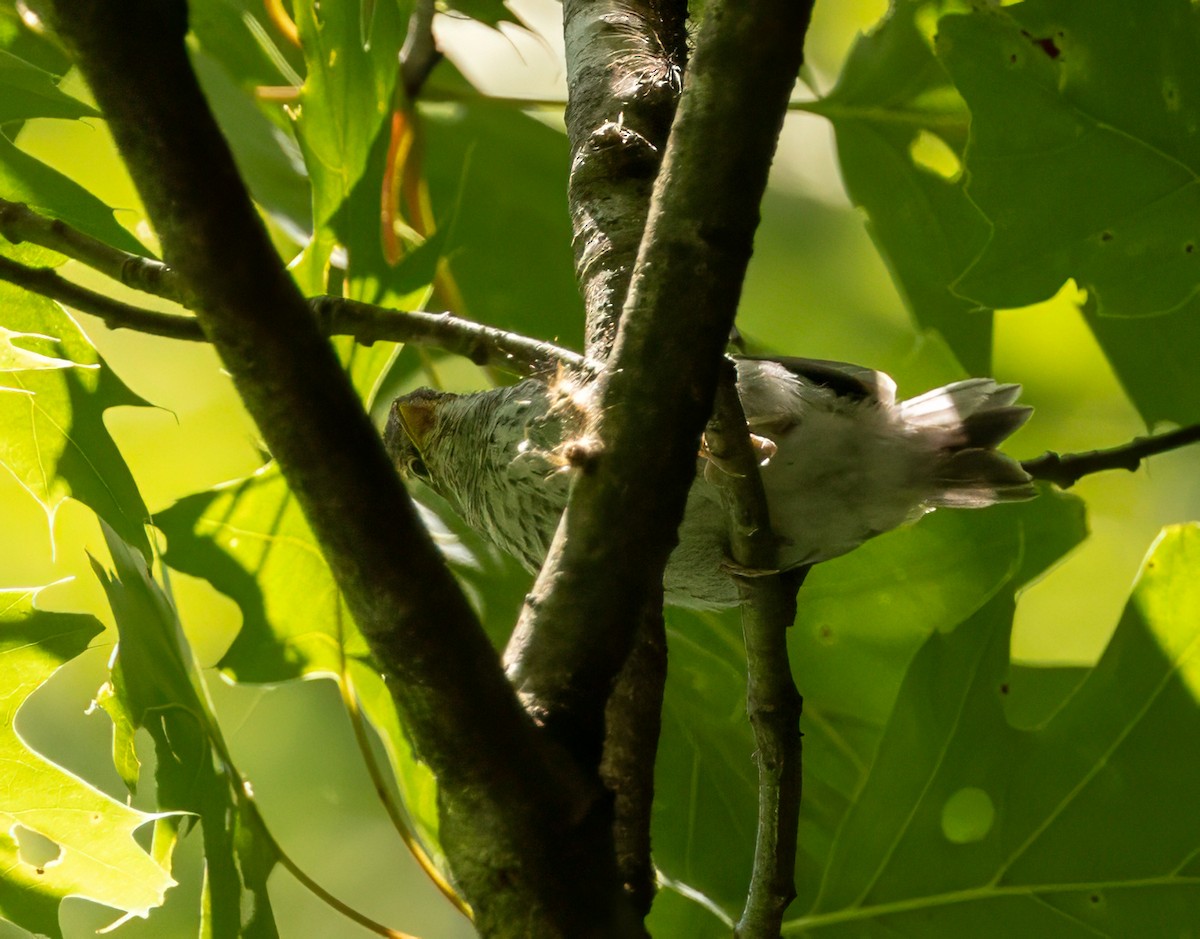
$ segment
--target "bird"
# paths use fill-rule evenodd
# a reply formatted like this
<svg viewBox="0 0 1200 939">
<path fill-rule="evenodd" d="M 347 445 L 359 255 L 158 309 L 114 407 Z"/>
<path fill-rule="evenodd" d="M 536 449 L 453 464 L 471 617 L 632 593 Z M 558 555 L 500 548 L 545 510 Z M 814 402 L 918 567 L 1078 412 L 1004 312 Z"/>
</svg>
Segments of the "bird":
<svg viewBox="0 0 1200 939">
<path fill-rule="evenodd" d="M 1036 489 L 1019 461 L 995 449 L 1029 419 L 1033 408 L 1017 403 L 1022 387 L 981 377 L 961 380 L 897 402 L 895 381 L 883 372 L 843 362 L 798 358 L 734 356 L 738 391 L 760 467 L 772 529 L 777 541 L 776 570 L 787 571 L 842 556 L 873 537 L 912 522 L 936 508 L 978 508 L 1035 497 Z M 384 432 L 385 447 L 402 478 L 420 481 L 446 500 L 467 525 L 534 572 L 541 566 L 570 492 L 572 469 L 566 448 L 586 432 L 587 417 L 555 383 L 535 378 L 481 392 L 454 394 L 422 388 L 393 400 Z M 663 573 L 666 602 L 695 609 L 721 609 L 740 602 L 728 555 L 728 523 L 719 488 L 722 468 L 701 445 L 677 544 Z"/>
</svg>

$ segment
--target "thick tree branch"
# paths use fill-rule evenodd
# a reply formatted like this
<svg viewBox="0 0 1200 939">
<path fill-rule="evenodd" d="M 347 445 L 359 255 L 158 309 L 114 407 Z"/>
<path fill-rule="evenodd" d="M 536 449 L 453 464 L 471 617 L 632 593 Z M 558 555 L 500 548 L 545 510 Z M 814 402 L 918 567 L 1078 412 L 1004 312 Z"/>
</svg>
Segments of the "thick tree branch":
<svg viewBox="0 0 1200 939">
<path fill-rule="evenodd" d="M 758 814 L 755 856 L 747 902 L 734 934 L 741 939 L 778 936 L 785 910 L 795 895 L 795 862 L 802 782 L 800 720 L 802 700 L 792 677 L 786 636 L 796 614 L 796 592 L 806 571 L 762 575 L 776 564 L 776 541 L 771 530 L 766 497 L 735 385 L 735 377 L 730 367 L 718 388 L 714 416 L 704 437 L 716 463 L 725 469 L 722 491 L 730 517 L 730 551 L 733 562 L 746 573 L 735 576 L 741 602 L 742 625 L 747 657 L 747 710 L 756 741 L 755 758 L 758 770 Z"/>
<path fill-rule="evenodd" d="M 586 354 L 603 361 L 610 352 L 643 233 L 652 189 L 676 107 L 687 53 L 686 0 L 565 0 L 563 5 L 568 94 L 566 121 L 572 157 L 568 197 L 572 222 L 577 277 L 586 303 Z"/>
<path fill-rule="evenodd" d="M 1122 469 L 1132 472 L 1137 470 L 1146 458 L 1200 441 L 1200 425 L 1192 425 L 1162 434 L 1137 438 L 1128 443 L 1112 448 L 1063 455 L 1053 452 L 1023 462 L 1022 466 L 1033 478 L 1049 481 L 1064 489 L 1070 488 L 1084 476 L 1112 469 Z"/>
<path fill-rule="evenodd" d="M 605 786 L 614 794 L 613 827 L 617 863 L 624 885 L 639 912 L 648 915 L 656 890 L 656 875 L 651 856 L 651 813 L 654 794 L 654 771 L 660 730 L 667 665 L 667 648 L 662 606 L 647 605 L 634 639 L 633 647 L 618 676 L 606 709 L 606 734 L 600 770 Z"/>
<path fill-rule="evenodd" d="M 710 3 L 657 182 L 645 235 L 608 370 L 599 381 L 593 444 L 579 446 L 579 471 L 570 502 L 507 652 L 511 675 L 528 706 L 554 736 L 588 762 L 599 758 L 604 706 L 647 603 L 655 603 L 695 469 L 700 432 L 711 413 L 719 363 L 734 318 L 775 143 L 799 65 L 811 4 L 794 0 Z"/>
<path fill-rule="evenodd" d="M 497 666 L 493 649 L 422 526 L 333 352 L 266 236 L 198 86 L 185 50 L 186 6 L 179 0 L 73 0 L 54 4 L 55 26 L 72 48 L 106 118 L 162 242 L 166 259 L 194 297 L 201 326 L 217 349 L 312 527 L 357 623 L 371 645 L 419 751 L 439 778 L 443 843 L 464 893 L 475 908 L 483 935 L 632 936 L 644 933 L 621 889 L 611 854 L 611 831 L 594 821 L 597 784 L 576 775 L 535 732 Z"/>
<path fill-rule="evenodd" d="M 438 348 L 469 359 L 477 364 L 493 366 L 518 375 L 548 377 L 565 368 L 581 375 L 594 375 L 602 366 L 562 347 L 445 314 L 397 311 L 345 298 L 323 296 L 307 301 L 324 335 L 347 335 L 366 345 L 382 340 Z M 34 268 L 0 257 L 0 279 L 102 319 L 108 329 L 130 329 L 177 340 L 207 342 L 199 320 L 191 316 L 154 311 L 118 301 L 67 280 L 50 268 Z M 173 277 L 171 269 L 163 265 L 162 270 Z"/>
</svg>

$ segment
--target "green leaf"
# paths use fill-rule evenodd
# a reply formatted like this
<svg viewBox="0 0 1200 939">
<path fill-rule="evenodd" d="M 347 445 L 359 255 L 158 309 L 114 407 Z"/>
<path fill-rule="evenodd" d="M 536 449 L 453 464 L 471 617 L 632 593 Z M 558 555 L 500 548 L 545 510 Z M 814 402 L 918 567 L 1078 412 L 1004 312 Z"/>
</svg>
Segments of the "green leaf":
<svg viewBox="0 0 1200 939">
<path fill-rule="evenodd" d="M 668 879 L 685 886 L 732 917 L 739 915 L 752 862 L 756 816 L 756 773 L 753 761 L 754 741 L 745 713 L 745 660 L 736 615 L 713 616 L 672 609 L 667 610 L 669 665 L 658 753 L 652 835 L 656 865 Z"/>
<path fill-rule="evenodd" d="M 99 116 L 99 112 L 83 102 L 60 91 L 57 85 L 56 76 L 0 48 L 0 124 L 16 120 L 40 117 L 76 119 L 87 116 Z"/>
<path fill-rule="evenodd" d="M 0 284 L 0 309 L 6 337 L 25 336 L 15 353 L 0 347 L 0 356 L 22 367 L 0 371 L 0 463 L 44 509 L 51 532 L 55 513 L 67 496 L 82 501 L 148 557 L 150 549 L 143 525 L 148 513 L 131 474 L 104 423 L 104 411 L 116 406 L 145 405 L 105 364 L 72 318 L 58 304 L 6 284 Z M 34 335 L 39 349 L 28 348 Z"/>
<path fill-rule="evenodd" d="M 922 27 L 944 4 L 930 0 L 900 0 L 872 32 L 858 38 L 836 87 L 823 99 L 805 108 L 830 119 L 835 129 L 844 184 L 852 201 L 867 212 L 869 231 L 918 324 L 941 333 L 969 373 L 985 374 L 990 370 L 992 317 L 975 303 L 955 295 L 950 288 L 981 251 L 990 233 L 986 220 L 966 196 L 961 161 L 970 116 L 935 55 Z"/>
<path fill-rule="evenodd" d="M 33 333 L 19 332 L 0 326 L 0 372 L 33 371 L 74 367 L 76 363 L 50 354 L 44 354 L 18 344 L 18 340 L 28 345 L 57 342 L 53 338 Z"/>
<path fill-rule="evenodd" d="M 0 642 L 5 692 L 0 698 L 0 801 L 4 836 L 0 838 L 0 916 L 36 933 L 59 938 L 58 905 L 67 896 L 80 896 L 141 917 L 162 902 L 173 879 L 135 841 L 133 831 L 156 817 L 123 805 L 28 749 L 14 725 L 18 709 L 63 663 L 80 654 L 103 629 L 94 616 L 43 612 L 34 608 L 35 590 L 0 590 Z"/>
<path fill-rule="evenodd" d="M 288 228 L 291 235 L 300 241 L 311 235 L 311 195 L 309 183 L 298 146 L 288 130 L 274 124 L 217 62 L 202 50 L 192 55 L 192 62 L 210 105 L 233 152 L 238 169 L 257 203 Z"/>
<path fill-rule="evenodd" d="M 145 728 L 154 742 L 156 757 L 156 798 L 160 809 L 197 815 L 202 825 L 206 860 L 205 919 L 213 936 L 276 936 L 266 883 L 276 858 L 272 842 L 263 840 L 262 824 L 232 767 L 197 666 L 171 602 L 151 578 L 143 558 L 104 525 L 105 538 L 116 568 L 112 576 L 93 560 L 93 569 L 105 590 L 117 624 L 120 644 L 112 670 L 111 691 L 100 701 L 114 720 L 114 750 L 118 753 L 117 766 L 127 772 L 130 764 L 126 755 L 133 750 L 132 731 Z M 155 831 L 155 853 L 165 860 L 178 837 L 179 817 L 161 820 Z"/>
<path fill-rule="evenodd" d="M 198 47 L 220 64 L 230 78 L 246 93 L 252 93 L 257 86 L 301 85 L 304 60 L 299 50 L 282 36 L 265 15 L 264 4 L 258 0 L 193 0 L 189 5 L 189 27 Z"/>
<path fill-rule="evenodd" d="M 497 30 L 500 24 L 505 22 L 520 26 L 524 25 L 523 21 L 511 10 L 503 0 L 446 0 L 445 7 L 448 12 L 469 18 Z"/>
<path fill-rule="evenodd" d="M 398 69 L 398 54 L 404 38 L 406 12 L 397 1 L 376 4 L 372 22 L 363 24 L 359 4 L 351 2 L 324 4 L 304 0 L 295 4 L 295 18 L 300 34 L 308 70 L 295 127 L 313 185 L 313 216 L 316 227 L 325 227 L 362 177 L 372 145 L 391 110 Z"/>
<path fill-rule="evenodd" d="M 1099 316 L 1093 303 L 1089 301 L 1083 305 L 1084 316 L 1127 394 L 1149 427 L 1160 421 L 1171 421 L 1181 425 L 1200 422 L 1200 372 L 1196 360 L 1196 350 L 1200 348 L 1200 311 L 1189 306 L 1158 317 L 1136 319 Z"/>
<path fill-rule="evenodd" d="M 807 912 L 795 914 L 785 927 L 784 935 L 890 935 L 920 930 L 923 935 L 1009 936 L 1014 935 L 1175 935 L 1193 925 L 1200 907 L 1200 819 L 1186 810 L 1200 759 L 1186 743 L 1200 735 L 1196 674 L 1200 642 L 1200 525 L 1166 529 L 1146 562 L 1121 622 L 1101 660 L 1052 716 L 1033 728 L 1015 727 L 1007 712 L 1021 710 L 1007 699 L 1023 690 L 1010 684 L 1009 637 L 1014 601 L 1009 591 L 999 594 L 954 633 L 932 636 L 913 662 L 866 778 L 837 832 L 820 893 Z M 1171 772 L 1163 773 L 1160 759 L 1171 753 Z"/>
<path fill-rule="evenodd" d="M 270 464 L 251 477 L 184 498 L 153 519 L 169 540 L 163 563 L 176 570 L 205 579 L 238 604 L 243 616 L 242 628 L 220 665 L 239 681 L 270 682 L 299 677 L 311 671 L 340 672 L 340 641 L 344 633 L 347 656 L 367 658 L 367 646 L 353 625 L 318 546 L 276 465 Z"/>
<path fill-rule="evenodd" d="M 19 10 L 16 0 L 0 0 L 0 47 L 26 61 L 54 75 L 62 75 L 68 71 L 72 63 L 64 51 L 46 36 L 36 33 L 25 25 L 22 14 L 25 10 Z"/>
<path fill-rule="evenodd" d="M 440 226 L 458 205 L 444 248 L 466 308 L 457 312 L 500 327 L 543 338 L 552 338 L 569 347 L 582 347 L 582 303 L 574 277 L 570 223 L 564 205 L 569 157 L 565 135 L 521 112 L 479 103 L 475 105 L 430 105 L 420 108 L 426 134 L 426 167 L 432 199 Z"/>
<path fill-rule="evenodd" d="M 149 256 L 147 250 L 113 218 L 113 210 L 77 183 L 38 160 L 25 154 L 0 133 L 0 196 L 10 201 L 25 203 L 38 212 L 62 220 L 116 248 L 143 256 Z"/>
<path fill-rule="evenodd" d="M 788 640 L 796 681 L 804 697 L 804 791 L 797 879 L 803 902 L 811 903 L 839 827 L 867 774 L 912 662 L 931 635 L 952 633 L 998 596 L 1007 596 L 1044 570 L 1084 536 L 1080 500 L 1048 491 L 1037 501 L 976 512 L 938 511 L 917 523 L 875 539 L 849 555 L 815 567 L 801 593 L 797 619 Z M 657 771 L 654 839 L 656 863 L 670 880 L 683 884 L 736 919 L 745 900 L 755 836 L 757 781 L 753 762 L 754 740 L 745 715 L 745 665 L 737 613 L 704 617 L 670 610 L 671 658 Z"/>
<path fill-rule="evenodd" d="M 973 114 L 967 154 L 968 192 L 994 227 L 985 251 L 955 287 L 962 294 L 993 306 L 1020 307 L 1052 297 L 1069 277 L 1094 295 L 1100 315 L 1149 316 L 1185 307 L 1200 316 L 1196 287 L 1200 248 L 1194 221 L 1200 211 L 1200 143 L 1195 133 L 1200 119 L 1200 75 L 1190 65 L 1200 54 L 1198 9 L 1185 0 L 1132 3 L 1104 0 L 1082 5 L 1060 0 L 1031 0 L 1014 6 L 978 8 L 968 15 L 950 15 L 939 22 L 938 51 Z"/>
</svg>

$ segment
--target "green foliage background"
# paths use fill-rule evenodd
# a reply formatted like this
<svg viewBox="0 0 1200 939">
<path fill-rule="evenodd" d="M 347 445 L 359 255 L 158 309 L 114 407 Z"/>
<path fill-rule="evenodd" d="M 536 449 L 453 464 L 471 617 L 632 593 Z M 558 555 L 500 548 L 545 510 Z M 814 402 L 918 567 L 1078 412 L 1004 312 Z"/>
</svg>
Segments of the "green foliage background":
<svg viewBox="0 0 1200 939">
<path fill-rule="evenodd" d="M 81 332 L 52 304 L 0 286 L 0 336 L 0 483 L 3 685 L 11 694 L 2 746 L 22 772 L 0 776 L 0 809 L 9 823 L 1 915 L 54 935 L 59 895 L 78 893 L 126 910 L 166 903 L 119 936 L 196 935 L 203 855 L 242 861 L 237 879 L 209 883 L 214 910 L 269 903 L 281 936 L 364 936 L 276 865 L 256 811 L 283 850 L 329 890 L 372 917 L 429 938 L 472 934 L 405 853 L 374 793 L 334 680 L 349 675 L 416 828 L 437 855 L 432 782 L 417 764 L 284 482 L 263 464 L 255 432 L 208 347 L 113 331 L 79 313 Z M 1200 536 L 1189 522 L 1200 516 L 1200 458 L 1183 451 L 1154 459 L 1149 470 L 1084 479 L 1074 494 L 976 513 L 939 513 L 817 569 L 806 586 L 790 645 L 805 704 L 805 778 L 799 890 L 786 935 L 1175 935 L 1200 919 L 1200 823 L 1191 803 L 1199 729 L 1195 698 Z M 745 335 L 764 348 L 879 366 L 912 395 L 971 370 L 1021 382 L 1037 416 L 1010 446 L 1019 457 L 1122 443 L 1156 423 L 1198 420 L 1195 134 L 1200 112 L 1196 11 L 1183 0 L 1079 4 L 1038 0 L 993 9 L 929 0 L 899 0 L 878 30 L 855 39 L 888 12 L 880 2 L 817 5 L 806 79 L 822 94 L 788 118 L 739 319 Z M 336 243 L 347 250 L 346 292 L 406 309 L 432 302 L 434 269 L 448 258 L 466 312 L 489 323 L 574 345 L 582 333 L 565 210 L 566 152 L 559 110 L 481 100 L 470 83 L 561 96 L 552 36 L 535 40 L 498 1 L 452 4 L 474 20 L 442 23 L 452 61 L 436 71 L 422 112 L 427 176 L 439 231 L 394 268 L 378 252 L 377 193 L 393 79 L 387 57 L 407 21 L 407 4 L 380 4 L 368 50 L 354 3 L 326 21 L 298 2 L 297 19 L 311 54 L 256 38 L 257 4 L 195 1 L 195 63 L 285 258 L 315 217 L 319 234 L 296 263 L 297 277 L 315 289 Z M 737 618 L 669 612 L 670 670 L 654 842 L 665 885 L 650 922 L 660 936 L 722 936 L 744 897 L 753 837 L 754 781 Z M 131 251 L 152 243 L 135 194 L 77 77 L 60 84 L 0 57 L 0 166 L 0 197 L 26 201 Z M 498 643 L 524 591 L 525 576 L 430 504 L 429 520 Z M 460 361 L 342 343 L 354 384 L 373 406 L 419 383 L 477 389 L 490 377 Z M 127 859 L 130 884 L 61 864 L 36 888 L 34 830 L 73 851 Z M 192 765 L 213 746 L 252 784 L 258 810 L 246 808 L 219 772 L 184 786 L 179 770 Z M 0 41 L 16 57 L 58 74 L 67 64 L 16 28 L 12 4 L 0 4 Z M 81 937 L 119 915 L 81 898 L 61 905 L 61 933 Z M 254 85 L 300 83 L 299 120 L 247 96 Z M 100 848 L 77 844 L 67 811 L 105 805 Z M 147 579 L 151 545 L 137 522 L 149 512 L 169 578 Z M 58 263 L 49 253 L 0 242 L 0 252 L 31 264 Z M 523 22 L 553 29 L 555 8 L 527 4 Z M 69 263 L 70 277 L 120 296 L 134 296 Z M 159 807 L 196 812 L 201 825 L 148 816 Z M 188 645 L 156 646 L 183 630 Z"/>
</svg>

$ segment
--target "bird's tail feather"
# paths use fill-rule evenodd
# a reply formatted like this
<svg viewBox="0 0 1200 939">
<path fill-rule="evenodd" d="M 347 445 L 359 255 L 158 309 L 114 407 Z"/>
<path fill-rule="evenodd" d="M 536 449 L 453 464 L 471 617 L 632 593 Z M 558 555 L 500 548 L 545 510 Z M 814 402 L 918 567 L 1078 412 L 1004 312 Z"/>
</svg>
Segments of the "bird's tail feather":
<svg viewBox="0 0 1200 939">
<path fill-rule="evenodd" d="M 932 506 L 957 507 L 983 507 L 999 502 L 1030 499 L 1037 494 L 1030 477 L 1015 459 L 994 449 L 1021 426 L 1032 413 L 1032 408 L 1015 404 L 1021 390 L 1018 384 L 999 384 L 989 379 L 977 378 L 954 383 L 899 404 L 900 415 L 916 432 L 933 439 L 942 457 L 935 474 L 935 482 L 940 489 L 927 503 Z"/>
</svg>

